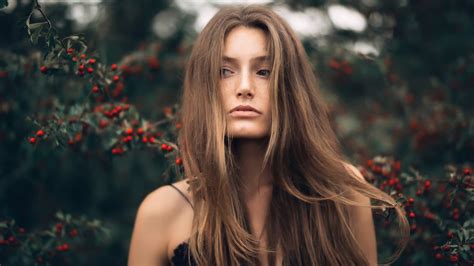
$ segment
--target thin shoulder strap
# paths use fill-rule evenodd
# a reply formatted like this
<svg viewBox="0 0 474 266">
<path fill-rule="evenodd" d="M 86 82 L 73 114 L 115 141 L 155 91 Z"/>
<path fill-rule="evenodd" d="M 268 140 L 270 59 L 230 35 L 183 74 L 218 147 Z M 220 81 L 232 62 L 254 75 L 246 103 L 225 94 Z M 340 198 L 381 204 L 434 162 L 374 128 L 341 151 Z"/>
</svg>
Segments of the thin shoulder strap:
<svg viewBox="0 0 474 266">
<path fill-rule="evenodd" d="M 185 194 L 180 190 L 172 184 L 168 184 L 171 186 L 179 192 L 190 205 L 193 210 L 194 210 L 193 204 L 191 202 Z"/>
</svg>

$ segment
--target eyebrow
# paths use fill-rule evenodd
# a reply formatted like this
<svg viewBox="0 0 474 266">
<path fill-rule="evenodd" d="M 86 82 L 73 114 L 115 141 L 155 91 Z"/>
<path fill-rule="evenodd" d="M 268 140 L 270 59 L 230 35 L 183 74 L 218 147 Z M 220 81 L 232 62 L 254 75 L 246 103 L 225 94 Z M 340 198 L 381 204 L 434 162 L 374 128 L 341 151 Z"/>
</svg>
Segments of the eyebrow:
<svg viewBox="0 0 474 266">
<path fill-rule="evenodd" d="M 271 56 L 267 55 L 261 55 L 263 56 L 258 56 L 251 59 L 252 62 L 270 62 L 271 60 Z M 234 63 L 238 62 L 238 60 L 237 58 L 233 58 L 225 55 L 222 57 L 222 61 L 225 62 Z"/>
</svg>

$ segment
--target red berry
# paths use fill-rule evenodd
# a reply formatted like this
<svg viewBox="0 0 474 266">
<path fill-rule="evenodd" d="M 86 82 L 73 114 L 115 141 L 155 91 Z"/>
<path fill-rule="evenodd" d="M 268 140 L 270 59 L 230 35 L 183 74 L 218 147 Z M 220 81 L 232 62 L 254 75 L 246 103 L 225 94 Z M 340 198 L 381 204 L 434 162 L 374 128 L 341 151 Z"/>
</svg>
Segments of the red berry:
<svg viewBox="0 0 474 266">
<path fill-rule="evenodd" d="M 133 128 L 128 128 L 125 130 L 125 134 L 130 135 L 134 134 L 133 133 Z"/>
<path fill-rule="evenodd" d="M 166 144 L 162 144 L 161 147 L 162 150 L 165 151 L 166 151 L 168 146 Z"/>
<path fill-rule="evenodd" d="M 74 53 L 74 49 L 72 48 L 68 48 L 67 50 L 67 54 L 71 54 Z"/>
<path fill-rule="evenodd" d="M 435 257 L 437 261 L 438 260 L 441 260 L 443 257 L 444 256 L 440 253 L 436 253 Z"/>
<path fill-rule="evenodd" d="M 172 114 L 172 108 L 168 106 L 163 108 L 163 112 L 165 115 L 166 116 L 171 116 Z"/>
<path fill-rule="evenodd" d="M 108 121 L 106 120 L 100 120 L 99 125 L 100 128 L 104 128 L 108 125 Z"/>
<path fill-rule="evenodd" d="M 30 143 L 32 144 L 36 143 L 37 139 L 34 137 L 30 137 L 29 140 Z"/>
<path fill-rule="evenodd" d="M 423 191 L 421 190 L 417 190 L 416 195 L 418 196 L 422 195 Z"/>
<path fill-rule="evenodd" d="M 81 54 L 80 57 L 82 59 L 83 59 L 87 56 L 85 54 Z"/>
<path fill-rule="evenodd" d="M 100 91 L 99 86 L 95 85 L 94 85 L 92 89 L 93 94 L 94 93 L 98 93 Z"/>
<path fill-rule="evenodd" d="M 42 66 L 41 65 L 40 70 L 44 75 L 48 70 L 48 67 L 44 66 Z"/>
<path fill-rule="evenodd" d="M 154 137 L 150 137 L 149 140 L 149 142 L 154 143 L 156 142 L 156 138 Z"/>
<path fill-rule="evenodd" d="M 434 214 L 432 213 L 426 213 L 425 216 L 425 218 L 432 220 L 434 219 Z"/>
<path fill-rule="evenodd" d="M 414 212 L 410 212 L 409 215 L 410 218 L 415 218 L 415 213 Z"/>
<path fill-rule="evenodd" d="M 393 165 L 393 166 L 396 171 L 400 170 L 401 165 L 400 161 L 395 161 Z"/>
<path fill-rule="evenodd" d="M 147 143 L 148 142 L 148 138 L 147 137 L 143 137 L 142 140 L 143 143 Z"/>
<path fill-rule="evenodd" d="M 389 181 L 389 183 L 387 183 L 391 186 L 394 186 L 396 184 L 396 180 L 394 178 L 390 178 Z"/>
<path fill-rule="evenodd" d="M 72 56 L 72 61 L 76 62 L 78 59 L 75 55 L 73 58 Z"/>
<path fill-rule="evenodd" d="M 137 134 L 140 135 L 144 133 L 144 132 L 143 128 L 140 128 L 137 130 Z"/>
<path fill-rule="evenodd" d="M 88 67 L 87 70 L 88 73 L 91 73 L 95 70 L 91 67 Z"/>
<path fill-rule="evenodd" d="M 113 77 L 113 81 L 116 82 L 117 82 L 121 79 L 120 78 L 118 75 L 114 75 Z"/>
<path fill-rule="evenodd" d="M 84 63 L 83 65 L 82 63 L 78 68 L 79 71 L 84 71 L 85 67 Z"/>
<path fill-rule="evenodd" d="M 450 246 L 448 245 L 444 245 L 443 248 L 444 251 L 449 251 L 450 250 Z"/>
<path fill-rule="evenodd" d="M 431 184 L 430 180 L 426 180 L 425 183 L 424 187 L 427 188 L 428 188 L 432 185 Z"/>
<path fill-rule="evenodd" d="M 455 220 L 459 220 L 459 213 L 455 213 L 454 215 L 453 213 L 453 219 Z"/>
<path fill-rule="evenodd" d="M 336 59 L 332 58 L 329 62 L 330 69 L 331 68 L 336 70 L 340 68 L 340 64 Z"/>
<path fill-rule="evenodd" d="M 76 237 L 78 233 L 77 229 L 73 228 L 70 232 L 70 236 L 72 237 Z"/>
<path fill-rule="evenodd" d="M 37 131 L 36 134 L 39 138 L 40 137 L 44 136 L 45 132 L 44 131 L 40 129 L 40 130 Z"/>
<path fill-rule="evenodd" d="M 91 64 L 95 64 L 96 63 L 96 59 L 92 58 L 88 60 L 88 63 Z"/>
<path fill-rule="evenodd" d="M 111 70 L 114 71 L 117 69 L 117 64 L 112 64 L 111 66 Z"/>
<path fill-rule="evenodd" d="M 412 204 L 414 203 L 414 198 L 409 198 L 408 201 L 411 205 Z"/>
<path fill-rule="evenodd" d="M 168 152 L 172 151 L 174 149 L 170 146 L 168 146 L 167 149 Z"/>
<path fill-rule="evenodd" d="M 148 66 L 152 69 L 158 69 L 160 65 L 160 63 L 158 59 L 154 57 L 150 57 L 148 60 Z"/>
<path fill-rule="evenodd" d="M 121 154 L 125 151 L 121 148 L 113 148 L 112 150 L 112 154 L 116 155 Z"/>
<path fill-rule="evenodd" d="M 348 75 L 352 73 L 353 71 L 352 67 L 351 67 L 347 61 L 344 61 L 343 64 L 343 72 Z"/>
<path fill-rule="evenodd" d="M 457 262 L 458 260 L 458 255 L 456 254 L 452 255 L 450 255 L 450 261 L 453 262 Z"/>
<path fill-rule="evenodd" d="M 56 231 L 61 231 L 63 227 L 62 223 L 56 223 L 55 227 L 56 229 Z"/>
<path fill-rule="evenodd" d="M 371 167 L 373 164 L 373 160 L 369 159 L 369 161 L 368 159 L 366 163 L 368 167 Z"/>
<path fill-rule="evenodd" d="M 452 238 L 454 234 L 452 233 L 454 232 L 450 231 L 447 233 L 447 236 L 448 238 Z"/>
<path fill-rule="evenodd" d="M 82 135 L 79 133 L 77 133 L 74 138 L 75 142 L 78 142 L 82 140 Z"/>
<path fill-rule="evenodd" d="M 182 159 L 181 158 L 177 158 L 175 162 L 177 165 L 181 165 L 182 163 Z"/>
<path fill-rule="evenodd" d="M 466 169 L 465 167 L 463 171 L 464 175 L 470 175 L 474 172 L 473 171 L 471 168 L 467 167 Z"/>
</svg>

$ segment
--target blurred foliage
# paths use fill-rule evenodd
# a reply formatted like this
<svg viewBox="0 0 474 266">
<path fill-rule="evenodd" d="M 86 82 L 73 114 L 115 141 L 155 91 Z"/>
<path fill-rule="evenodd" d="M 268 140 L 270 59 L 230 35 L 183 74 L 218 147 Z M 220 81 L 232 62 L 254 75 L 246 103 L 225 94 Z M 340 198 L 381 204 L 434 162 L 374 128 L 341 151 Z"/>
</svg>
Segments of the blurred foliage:
<svg viewBox="0 0 474 266">
<path fill-rule="evenodd" d="M 93 8 L 85 4 L 57 3 L 39 6 L 31 1 L 0 1 L 0 26 L 0 138 L 2 145 L 0 152 L 0 207 L 0 263 L 10 265 L 46 264 L 59 265 L 82 265 L 125 264 L 136 210 L 144 196 L 161 185 L 175 180 L 180 174 L 179 148 L 174 141 L 181 124 L 175 119 L 180 107 L 176 105 L 182 83 L 182 72 L 196 33 L 192 27 L 197 14 L 186 13 L 170 1 L 103 1 L 98 6 L 96 19 L 83 26 L 70 15 L 73 7 Z M 347 156 L 358 165 L 366 179 L 387 192 L 405 207 L 412 227 L 412 242 L 395 265 L 472 265 L 474 243 L 472 209 L 473 196 L 472 167 L 474 152 L 473 86 L 474 82 L 473 26 L 474 4 L 470 1 L 376 1 L 368 0 L 314 1 L 285 1 L 293 10 L 304 11 L 311 7 L 326 9 L 337 2 L 355 9 L 367 19 L 367 28 L 361 32 L 334 28 L 330 34 L 302 39 L 303 43 L 319 77 L 322 90 L 331 107 L 332 121 Z M 390 226 L 390 215 L 383 213 L 384 220 L 376 217 L 379 255 L 381 262 L 389 256 L 397 236 L 396 226 Z M 158 38 L 153 29 L 157 15 L 167 12 L 180 19 L 171 35 Z M 358 41 L 372 43 L 379 49 L 379 54 L 360 54 L 350 48 Z M 90 239 L 101 240 L 92 247 L 88 245 Z"/>
</svg>

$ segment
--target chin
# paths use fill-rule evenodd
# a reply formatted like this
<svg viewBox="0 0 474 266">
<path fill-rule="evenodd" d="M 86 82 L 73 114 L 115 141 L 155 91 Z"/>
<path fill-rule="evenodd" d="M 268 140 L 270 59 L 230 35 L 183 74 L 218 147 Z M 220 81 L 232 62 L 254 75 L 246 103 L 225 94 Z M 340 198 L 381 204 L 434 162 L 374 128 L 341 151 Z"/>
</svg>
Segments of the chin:
<svg viewBox="0 0 474 266">
<path fill-rule="evenodd" d="M 260 129 L 252 129 L 254 130 L 248 129 L 230 129 L 226 134 L 227 136 L 231 136 L 233 138 L 255 139 L 259 139 L 264 138 L 269 136 L 268 130 Z"/>
<path fill-rule="evenodd" d="M 234 134 L 230 136 L 234 139 L 262 139 L 268 137 L 268 134 Z"/>
</svg>

